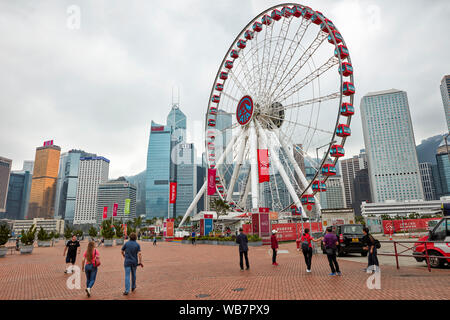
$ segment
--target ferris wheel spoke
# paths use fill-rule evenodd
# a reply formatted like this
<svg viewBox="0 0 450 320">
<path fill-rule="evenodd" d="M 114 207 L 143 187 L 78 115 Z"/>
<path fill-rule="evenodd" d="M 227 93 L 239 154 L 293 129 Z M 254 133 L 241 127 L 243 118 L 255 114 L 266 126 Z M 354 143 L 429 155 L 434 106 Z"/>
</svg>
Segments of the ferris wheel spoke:
<svg viewBox="0 0 450 320">
<path fill-rule="evenodd" d="M 322 102 L 340 98 L 340 92 L 336 92 L 331 94 L 316 98 L 307 100 L 301 101 L 283 106 L 278 108 L 274 107 L 270 109 L 274 111 L 294 109 L 309 105 L 313 105 L 317 103 L 321 103 Z"/>
<path fill-rule="evenodd" d="M 229 99 L 237 103 L 239 102 L 239 100 L 229 94 L 225 92 L 220 93 Z"/>
<path fill-rule="evenodd" d="M 258 170 L 257 151 L 258 147 L 257 142 L 257 136 L 254 121 L 250 121 L 249 136 L 250 156 L 251 174 L 251 182 L 252 204 L 252 208 L 258 208 L 259 204 L 259 191 Z"/>
<path fill-rule="evenodd" d="M 260 97 L 263 91 L 262 86 L 263 88 L 263 78 L 267 78 L 267 72 L 264 72 L 267 65 L 270 57 L 271 45 L 272 41 L 269 40 L 272 38 L 272 34 L 274 23 L 271 23 L 270 26 L 266 26 L 265 31 L 265 36 L 263 46 L 263 51 L 262 62 L 260 70 L 259 83 L 258 97 Z"/>
<path fill-rule="evenodd" d="M 234 189 L 235 184 L 240 172 L 240 170 L 244 156 L 244 152 L 247 144 L 247 132 L 246 130 L 243 134 L 242 142 L 239 146 L 239 148 L 236 160 L 234 163 L 234 166 L 232 175 L 227 194 L 227 199 L 225 200 L 229 201 L 232 200 L 232 197 Z"/>
<path fill-rule="evenodd" d="M 339 64 L 339 59 L 333 56 L 325 63 L 299 82 L 284 92 L 284 89 L 276 96 L 274 100 L 280 102 L 284 101 L 294 94 L 299 91 L 304 87 L 330 69 L 338 64 Z"/>
<path fill-rule="evenodd" d="M 230 70 L 229 74 L 231 81 L 232 79 L 234 83 L 239 90 L 243 95 L 246 95 L 250 93 L 250 90 L 243 85 L 239 80 L 237 75 L 231 70 Z"/>
<path fill-rule="evenodd" d="M 334 133 L 323 129 L 319 129 L 319 128 L 304 124 L 289 120 L 278 117 L 271 115 L 267 114 L 263 114 L 265 118 L 266 117 L 267 117 L 271 119 L 281 120 L 284 122 L 290 123 L 291 124 L 296 125 L 307 128 L 316 130 L 317 131 L 329 134 L 333 134 Z M 272 122 L 271 123 L 272 125 Z"/>
<path fill-rule="evenodd" d="M 250 61 L 248 60 L 252 60 L 252 55 L 256 53 L 254 52 L 248 57 L 245 55 L 243 49 L 242 52 L 242 59 L 238 60 L 244 62 L 240 65 L 242 65 L 243 75 L 246 82 L 249 88 L 252 96 L 256 97 L 257 91 L 257 89 L 255 85 L 255 79 L 253 75 L 252 77 L 252 72 L 250 72 L 248 64 Z"/>
<path fill-rule="evenodd" d="M 258 41 L 257 43 L 258 34 L 259 33 L 255 32 L 255 36 L 253 40 L 251 41 L 252 47 L 251 45 L 252 52 L 253 50 L 251 57 L 252 64 L 253 78 L 253 82 L 256 87 L 255 91 L 256 96 L 258 92 L 259 91 L 257 85 L 257 80 L 261 72 L 260 71 L 259 58 Z"/>
<path fill-rule="evenodd" d="M 288 84 L 295 78 L 298 73 L 309 60 L 324 41 L 327 37 L 327 34 L 323 32 L 319 32 L 315 39 L 305 51 L 297 62 L 291 67 L 287 73 L 286 71 L 284 77 L 280 77 L 281 80 L 277 82 L 276 86 L 274 88 L 271 93 L 272 98 L 280 87 L 282 92 Z"/>
</svg>

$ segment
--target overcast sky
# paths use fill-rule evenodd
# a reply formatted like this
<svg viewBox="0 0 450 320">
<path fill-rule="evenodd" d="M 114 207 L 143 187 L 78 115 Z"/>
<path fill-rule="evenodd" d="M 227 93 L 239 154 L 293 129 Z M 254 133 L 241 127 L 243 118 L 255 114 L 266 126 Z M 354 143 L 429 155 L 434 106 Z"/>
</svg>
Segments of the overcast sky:
<svg viewBox="0 0 450 320">
<path fill-rule="evenodd" d="M 36 147 L 51 139 L 65 151 L 76 148 L 110 158 L 110 178 L 137 174 L 145 169 L 151 119 L 159 123 L 165 123 L 172 99 L 172 87 L 179 87 L 181 108 L 188 118 L 188 139 L 197 145 L 199 157 L 202 146 L 202 126 L 210 92 L 216 73 L 228 47 L 244 26 L 264 9 L 282 2 L 266 0 L 230 0 L 216 1 L 198 0 L 146 1 L 142 0 L 48 1 L 0 0 L 0 155 L 13 160 L 13 170 L 21 169 L 24 160 L 34 160 Z M 419 1 L 395 1 L 317 0 L 301 2 L 321 12 L 333 21 L 344 37 L 350 51 L 355 72 L 356 95 L 355 104 L 358 112 L 361 98 L 365 93 L 394 88 L 407 91 L 417 145 L 423 139 L 447 131 L 439 85 L 443 76 L 450 73 L 450 39 L 447 33 L 450 14 L 450 0 Z M 352 120 L 352 136 L 346 143 L 347 155 L 357 154 L 364 146 L 359 111 Z M 80 11 L 79 28 L 77 28 L 77 7 Z"/>
</svg>

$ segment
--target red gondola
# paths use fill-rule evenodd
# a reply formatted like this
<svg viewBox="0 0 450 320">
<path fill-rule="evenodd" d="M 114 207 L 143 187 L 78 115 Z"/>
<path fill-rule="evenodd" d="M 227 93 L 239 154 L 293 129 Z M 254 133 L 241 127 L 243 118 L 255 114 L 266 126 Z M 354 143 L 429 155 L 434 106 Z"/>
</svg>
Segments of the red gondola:
<svg viewBox="0 0 450 320">
<path fill-rule="evenodd" d="M 343 103 L 341 106 L 340 111 L 341 115 L 346 116 L 352 116 L 354 113 L 354 108 L 352 104 L 348 103 Z"/>
<path fill-rule="evenodd" d="M 209 113 L 212 115 L 216 115 L 217 113 L 217 109 L 218 111 L 217 107 L 211 106 L 213 107 L 210 107 Z"/>
<path fill-rule="evenodd" d="M 335 176 L 337 173 L 335 166 L 332 164 L 325 164 L 322 168 L 322 175 L 329 176 Z"/>
<path fill-rule="evenodd" d="M 252 40 L 254 37 L 254 32 L 249 30 L 248 30 L 244 33 L 244 37 L 248 40 Z"/>
<path fill-rule="evenodd" d="M 345 124 L 341 124 L 337 127 L 336 131 L 336 135 L 340 137 L 347 137 L 351 135 L 351 130 L 349 126 Z"/>
<path fill-rule="evenodd" d="M 216 184 L 220 183 L 220 178 L 217 176 L 216 175 L 215 180 Z"/>
<path fill-rule="evenodd" d="M 252 25 L 254 26 L 252 27 L 255 32 L 260 32 L 262 29 L 262 24 L 258 22 L 256 22 Z"/>
<path fill-rule="evenodd" d="M 337 52 L 336 49 L 334 54 L 337 58 L 338 56 L 339 55 L 341 59 L 345 59 L 349 56 L 349 52 L 346 46 L 342 45 L 339 45 L 338 47 L 338 51 Z"/>
<path fill-rule="evenodd" d="M 246 41 L 241 39 L 237 42 L 237 47 L 241 49 L 244 49 L 246 46 Z"/>
<path fill-rule="evenodd" d="M 343 85 L 343 94 L 347 96 L 353 95 L 355 93 L 355 89 L 354 85 L 350 82 L 344 82 Z"/>
<path fill-rule="evenodd" d="M 351 64 L 346 62 L 343 62 L 342 65 L 342 69 L 340 66 L 339 71 L 339 73 L 342 72 L 343 76 L 349 76 L 353 74 L 353 69 Z"/>
<path fill-rule="evenodd" d="M 301 201 L 303 205 L 314 205 L 315 203 L 315 199 L 313 195 L 304 195 L 301 197 Z"/>
<path fill-rule="evenodd" d="M 334 25 L 329 19 L 325 19 L 325 22 L 320 24 L 321 31 L 326 32 L 324 33 L 329 33 L 327 26 L 328 26 L 331 31 L 332 29 L 332 31 L 336 29 L 336 27 Z"/>
<path fill-rule="evenodd" d="M 314 12 L 311 8 L 305 6 L 303 10 L 302 9 L 302 14 L 304 18 L 309 20 L 312 16 L 313 16 Z"/>
<path fill-rule="evenodd" d="M 219 91 L 223 91 L 223 84 L 219 83 L 217 83 L 215 87 L 216 90 Z"/>
<path fill-rule="evenodd" d="M 276 20 L 277 21 L 281 19 L 282 15 L 280 11 L 276 9 L 272 11 L 271 15 L 272 19 Z"/>
<path fill-rule="evenodd" d="M 221 72 L 220 75 L 220 79 L 225 80 L 229 79 L 228 78 L 228 73 L 226 72 Z"/>
<path fill-rule="evenodd" d="M 238 51 L 234 50 L 233 49 L 230 53 L 230 56 L 235 59 L 239 57 L 239 55 Z"/>
<path fill-rule="evenodd" d="M 266 25 L 270 25 L 272 22 L 272 18 L 268 15 L 264 15 L 262 18 L 262 24 Z"/>
<path fill-rule="evenodd" d="M 312 183 L 312 187 L 313 191 L 321 192 L 325 192 L 327 190 L 326 185 L 324 182 L 325 181 L 320 181 L 320 182 L 317 180 Z"/>
<path fill-rule="evenodd" d="M 216 123 L 217 122 L 213 119 L 209 119 L 208 122 L 208 126 L 213 127 L 215 127 Z"/>
<path fill-rule="evenodd" d="M 292 16 L 293 14 L 293 12 L 291 8 L 286 6 L 284 7 L 283 7 L 281 11 L 283 17 L 288 18 Z"/>
<path fill-rule="evenodd" d="M 214 143 L 212 142 L 208 142 L 208 150 L 214 150 L 215 148 Z"/>
<path fill-rule="evenodd" d="M 225 63 L 225 68 L 230 69 L 234 68 L 233 67 L 233 61 L 227 60 Z"/>
<path fill-rule="evenodd" d="M 321 12 L 317 11 L 316 11 L 314 15 L 312 16 L 311 20 L 314 24 L 319 25 L 320 25 L 325 18 Z M 321 19 L 322 17 L 322 21 Z"/>
<path fill-rule="evenodd" d="M 331 148 L 330 152 L 330 156 L 332 157 L 339 158 L 344 156 L 345 154 L 344 148 L 340 145 L 333 145 Z"/>
<path fill-rule="evenodd" d="M 213 95 L 212 100 L 213 103 L 219 103 L 220 101 L 220 96 L 216 95 Z"/>
<path fill-rule="evenodd" d="M 298 18 L 299 17 L 302 15 L 302 7 L 298 5 L 294 6 L 292 8 L 293 15 Z"/>
<path fill-rule="evenodd" d="M 335 39 L 337 44 L 339 44 L 343 41 L 343 37 L 342 36 L 338 31 L 334 30 L 333 30 L 331 34 L 328 37 L 328 42 L 332 44 L 334 44 L 334 42 L 333 38 Z"/>
</svg>

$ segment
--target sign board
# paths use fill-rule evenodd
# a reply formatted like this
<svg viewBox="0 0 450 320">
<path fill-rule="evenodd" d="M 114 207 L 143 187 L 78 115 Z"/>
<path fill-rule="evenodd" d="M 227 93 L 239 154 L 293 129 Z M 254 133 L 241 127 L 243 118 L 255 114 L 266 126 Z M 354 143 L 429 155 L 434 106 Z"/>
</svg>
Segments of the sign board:
<svg viewBox="0 0 450 320">
<path fill-rule="evenodd" d="M 205 235 L 209 235 L 209 234 L 213 229 L 213 220 L 211 219 L 204 219 L 204 233 Z"/>
<path fill-rule="evenodd" d="M 166 237 L 173 237 L 174 235 L 174 223 L 173 219 L 168 219 L 166 223 Z"/>
<path fill-rule="evenodd" d="M 116 217 L 117 215 L 118 208 L 118 204 L 116 203 L 114 203 L 113 206 L 113 217 Z"/>
<path fill-rule="evenodd" d="M 130 205 L 131 199 L 125 199 L 124 214 L 130 214 Z"/>
</svg>

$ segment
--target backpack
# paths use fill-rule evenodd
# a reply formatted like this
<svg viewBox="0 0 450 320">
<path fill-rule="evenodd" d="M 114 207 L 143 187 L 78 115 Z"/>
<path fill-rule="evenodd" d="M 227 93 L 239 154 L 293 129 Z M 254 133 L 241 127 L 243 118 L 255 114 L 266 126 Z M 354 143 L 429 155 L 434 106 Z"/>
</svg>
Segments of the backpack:
<svg viewBox="0 0 450 320">
<path fill-rule="evenodd" d="M 381 242 L 380 244 L 379 240 L 375 239 L 375 246 L 377 249 L 381 248 Z"/>
<path fill-rule="evenodd" d="M 308 240 L 304 240 L 303 242 L 302 240 L 301 246 L 303 251 L 308 251 L 309 247 L 309 243 Z"/>
</svg>

